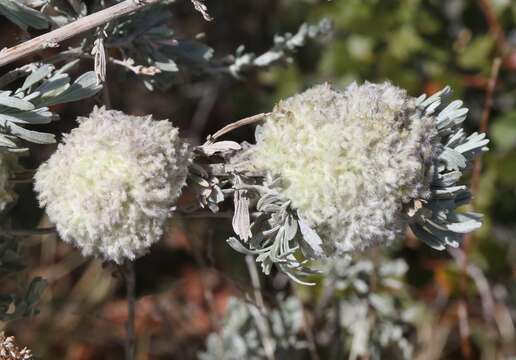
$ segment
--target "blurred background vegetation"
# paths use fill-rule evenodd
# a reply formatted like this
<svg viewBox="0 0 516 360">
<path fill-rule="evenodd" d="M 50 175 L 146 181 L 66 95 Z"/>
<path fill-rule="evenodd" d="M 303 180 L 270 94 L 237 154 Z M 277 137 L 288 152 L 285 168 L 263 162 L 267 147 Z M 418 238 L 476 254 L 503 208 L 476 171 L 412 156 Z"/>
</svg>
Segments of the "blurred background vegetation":
<svg viewBox="0 0 516 360">
<path fill-rule="evenodd" d="M 233 53 L 238 46 L 245 43 L 247 51 L 259 53 L 268 49 L 275 34 L 296 31 L 303 22 L 316 22 L 325 16 L 333 20 L 334 36 L 322 42 L 311 42 L 296 54 L 291 64 L 249 74 L 239 81 L 222 75 L 207 77 L 179 71 L 170 90 L 149 92 L 140 81 L 119 68 L 109 67 L 107 86 L 112 107 L 133 114 L 153 114 L 155 118 L 169 118 L 189 137 L 198 143 L 224 125 L 243 117 L 270 110 L 275 101 L 327 80 L 339 88 L 353 81 L 390 81 L 416 96 L 424 92 L 432 93 L 448 84 L 454 89 L 453 97 L 463 99 L 470 112 L 466 125 L 469 132 L 478 130 L 485 110 L 486 92 L 494 59 L 499 57 L 502 62 L 489 119 L 490 152 L 482 157 L 482 173 L 473 206 L 485 215 L 484 227 L 468 239 L 462 251 L 436 252 L 407 234 L 406 239 L 383 255 L 377 251 L 367 256 L 381 262 L 385 259 L 403 259 L 408 265 L 403 281 L 404 293 L 391 296 L 407 298 L 422 310 L 406 334 L 415 347 L 412 359 L 516 359 L 516 126 L 516 3 L 511 0 L 260 0 L 232 1 L 212 0 L 207 2 L 214 22 L 206 22 L 185 2 L 174 3 L 172 25 L 178 38 L 192 38 L 203 32 L 203 41 L 219 54 Z M 219 328 L 230 296 L 245 298 L 252 290 L 244 259 L 227 246 L 225 240 L 231 231 L 231 224 L 222 211 L 221 218 L 176 218 L 171 222 L 168 236 L 153 248 L 151 253 L 136 262 L 138 306 L 137 311 L 138 359 L 192 359 L 205 349 L 205 340 L 209 333 Z M 97 260 L 85 258 L 53 235 L 28 237 L 21 239 L 26 269 L 24 275 L 44 277 L 49 284 L 40 301 L 40 314 L 32 318 L 9 322 L 6 331 L 16 335 L 19 343 L 29 346 L 41 359 L 121 359 L 126 313 L 123 281 L 117 273 Z M 316 310 L 329 284 L 321 279 L 315 288 L 294 287 L 279 273 L 262 280 L 265 301 L 273 308 L 277 292 L 293 294 L 303 301 L 306 338 L 314 338 L 315 348 L 303 358 L 316 359 L 347 358 L 350 354 L 343 350 L 325 350 L 320 335 L 329 330 L 317 321 Z M 36 201 L 30 185 L 23 184 L 18 187 L 20 198 L 14 210 L 14 222 L 21 227 L 49 226 L 41 212 L 34 212 Z M 100 97 L 57 107 L 62 120 L 47 127 L 58 134 L 76 127 L 75 116 L 88 114 L 92 107 L 106 100 Z M 4 18 L 0 17 L 0 48 L 20 42 L 24 34 Z M 31 158 L 24 159 L 26 165 L 33 168 L 50 155 L 54 146 L 33 147 Z M 252 128 L 243 128 L 234 132 L 233 139 L 252 141 Z M 354 337 L 352 327 L 334 334 L 346 345 Z M 358 358 L 397 359 L 387 352 L 379 357 L 369 354 Z M 348 295 L 342 288 L 335 295 L 337 300 Z M 84 61 L 84 69 L 92 66 L 91 62 Z"/>
</svg>

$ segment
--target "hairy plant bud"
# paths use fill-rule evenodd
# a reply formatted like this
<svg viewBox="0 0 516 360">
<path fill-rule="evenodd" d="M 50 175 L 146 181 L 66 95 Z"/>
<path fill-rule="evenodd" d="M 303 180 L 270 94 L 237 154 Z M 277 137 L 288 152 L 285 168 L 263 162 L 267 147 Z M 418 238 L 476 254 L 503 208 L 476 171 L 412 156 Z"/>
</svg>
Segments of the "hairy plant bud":
<svg viewBox="0 0 516 360">
<path fill-rule="evenodd" d="M 167 120 L 153 121 L 150 116 L 140 117 L 100 108 L 93 111 L 88 118 L 79 118 L 80 126 L 67 135 L 49 160 L 40 166 L 35 177 L 35 188 L 39 195 L 40 204 L 45 207 L 51 221 L 55 223 L 58 231 L 63 240 L 79 247 L 84 255 L 97 255 L 120 264 L 126 259 L 132 260 L 144 254 L 151 245 L 161 238 L 165 223 L 185 183 L 191 157 L 188 145 L 179 137 L 177 129 Z"/>
<path fill-rule="evenodd" d="M 428 99 L 424 96 L 416 99 L 407 95 L 406 91 L 389 83 L 375 84 L 367 82 L 363 85 L 351 84 L 341 93 L 327 84 L 316 86 L 302 93 L 280 102 L 256 133 L 256 143 L 245 156 L 251 162 L 250 170 L 280 177 L 280 193 L 289 199 L 301 218 L 317 231 L 327 254 L 346 254 L 376 245 L 390 243 L 401 235 L 409 223 L 416 234 L 433 247 L 441 249 L 446 245 L 457 246 L 462 233 L 473 230 L 480 225 L 478 213 L 457 214 L 453 211 L 469 194 L 465 186 L 456 184 L 468 162 L 485 148 L 488 141 L 483 134 L 466 137 L 460 126 L 467 114 L 460 101 L 455 101 L 441 111 L 436 113 L 448 88 Z"/>
</svg>

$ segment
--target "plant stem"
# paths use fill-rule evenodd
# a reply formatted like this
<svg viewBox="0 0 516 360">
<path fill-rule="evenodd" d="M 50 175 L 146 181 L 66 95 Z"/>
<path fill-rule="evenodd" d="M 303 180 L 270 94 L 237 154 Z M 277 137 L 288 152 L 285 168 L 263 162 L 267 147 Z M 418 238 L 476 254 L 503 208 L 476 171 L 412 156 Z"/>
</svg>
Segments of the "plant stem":
<svg viewBox="0 0 516 360">
<path fill-rule="evenodd" d="M 127 261 L 124 265 L 122 269 L 126 283 L 127 296 L 128 312 L 128 317 L 126 325 L 126 335 L 125 348 L 126 360 L 134 360 L 135 356 L 135 346 L 136 342 L 135 333 L 135 306 L 136 302 L 135 297 L 135 276 L 134 265 L 133 261 Z"/>
<path fill-rule="evenodd" d="M 269 325 L 267 321 L 263 315 L 266 311 L 264 300 L 262 295 L 260 281 L 254 257 L 248 254 L 245 258 L 246 263 L 252 283 L 255 301 L 259 310 L 260 311 L 255 311 L 256 308 L 250 307 L 251 314 L 254 318 L 263 342 L 265 354 L 267 360 L 275 360 L 274 347 Z"/>
<path fill-rule="evenodd" d="M 48 48 L 59 47 L 61 42 L 84 32 L 92 29 L 123 16 L 144 8 L 148 6 L 159 2 L 161 0 L 127 0 L 110 7 L 79 19 L 69 24 L 10 48 L 4 49 L 0 52 L 0 67 L 15 61 L 21 58 Z"/>
<path fill-rule="evenodd" d="M 213 143 L 217 139 L 223 135 L 232 131 L 240 127 L 254 123 L 260 121 L 271 113 L 259 113 L 261 114 L 254 115 L 237 121 L 229 124 L 219 130 L 214 134 L 209 136 L 206 143 Z"/>
<path fill-rule="evenodd" d="M 495 41 L 500 55 L 506 55 L 510 49 L 510 45 L 507 40 L 507 36 L 504 31 L 499 21 L 495 11 L 492 4 L 491 0 L 479 0 L 478 2 L 487 22 L 491 36 Z"/>
<path fill-rule="evenodd" d="M 25 236 L 46 235 L 53 235 L 57 233 L 56 228 L 54 227 L 51 227 L 47 228 L 25 229 L 3 229 L 1 230 L 3 234 L 13 236 Z"/>
<path fill-rule="evenodd" d="M 502 60 L 498 57 L 493 60 L 491 70 L 491 74 L 487 86 L 485 99 L 479 131 L 481 133 L 487 133 L 493 102 L 493 98 L 494 92 L 498 78 Z M 471 191 L 473 196 L 477 194 L 481 172 L 481 159 L 479 156 L 475 161 L 472 174 L 471 185 Z"/>
</svg>

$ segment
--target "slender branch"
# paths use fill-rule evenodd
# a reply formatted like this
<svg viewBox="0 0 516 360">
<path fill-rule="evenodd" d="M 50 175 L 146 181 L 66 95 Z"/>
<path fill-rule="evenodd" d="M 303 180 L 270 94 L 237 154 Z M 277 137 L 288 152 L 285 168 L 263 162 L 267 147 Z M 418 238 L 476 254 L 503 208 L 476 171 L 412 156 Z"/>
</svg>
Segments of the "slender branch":
<svg viewBox="0 0 516 360">
<path fill-rule="evenodd" d="M 220 137 L 240 127 L 248 125 L 260 121 L 271 113 L 259 113 L 261 114 L 254 115 L 237 121 L 229 124 L 224 127 L 216 132 L 215 134 L 208 136 L 207 141 L 208 144 L 213 142 Z"/>
<path fill-rule="evenodd" d="M 201 274 L 200 280 L 202 287 L 205 306 L 207 307 L 211 326 L 217 328 L 218 326 L 218 319 L 216 310 L 215 305 L 215 297 L 213 291 L 212 284 L 209 283 L 204 275 L 206 273 L 210 270 L 203 256 L 202 252 L 202 248 L 203 242 L 196 237 L 188 237 L 191 244 L 192 252 L 196 261 L 201 269 Z M 210 232 L 210 238 L 208 242 L 210 244 L 214 233 Z"/>
<path fill-rule="evenodd" d="M 53 235 L 57 233 L 56 228 L 54 227 L 49 227 L 51 228 L 47 228 L 25 229 L 2 229 L 1 232 L 6 235 L 23 237 L 24 236 L 34 236 L 49 235 Z"/>
<path fill-rule="evenodd" d="M 245 258 L 246 264 L 250 275 L 251 281 L 253 287 L 253 291 L 256 303 L 261 310 L 265 309 L 265 305 L 263 297 L 261 292 L 261 288 L 259 276 L 256 266 L 255 260 L 252 255 L 247 255 Z"/>
<path fill-rule="evenodd" d="M 498 78 L 499 73 L 501 64 L 502 63 L 501 58 L 497 57 L 493 61 L 491 69 L 491 74 L 487 86 L 486 91 L 486 95 L 483 110 L 482 117 L 479 129 L 481 133 L 488 131 L 488 126 L 493 102 L 493 98 L 494 92 Z M 471 181 L 471 189 L 473 196 L 477 193 L 479 184 L 481 169 L 481 159 L 479 156 L 475 161 Z"/>
<path fill-rule="evenodd" d="M 311 360 L 321 360 L 317 350 L 317 346 L 314 333 L 312 329 L 313 328 L 310 314 L 308 312 L 302 303 L 303 323 L 304 332 L 308 341 L 308 347 L 310 355 Z M 301 301 L 298 294 L 296 294 L 296 295 L 301 303 Z"/>
<path fill-rule="evenodd" d="M 486 277 L 482 271 L 479 267 L 475 265 L 470 263 L 467 267 L 467 271 L 469 275 L 473 280 L 475 284 L 480 295 L 483 310 L 484 318 L 488 321 L 492 321 L 495 316 L 495 303 L 491 288 L 488 281 Z"/>
<path fill-rule="evenodd" d="M 135 276 L 134 265 L 133 261 L 128 260 L 123 266 L 121 270 L 122 270 L 126 283 L 127 296 L 128 312 L 128 317 L 126 325 L 126 335 L 125 348 L 126 360 L 134 360 L 135 358 L 136 337 L 135 336 L 135 307 L 136 303 L 135 294 Z"/>
<path fill-rule="evenodd" d="M 468 312 L 466 303 L 464 300 L 460 300 L 458 304 L 457 311 L 460 338 L 461 340 L 461 351 L 465 359 L 469 360 L 472 356 L 472 352 L 470 339 L 471 333 L 468 316 Z"/>
<path fill-rule="evenodd" d="M 250 311 L 255 320 L 263 342 L 265 354 L 268 360 L 275 360 L 274 349 L 274 345 L 268 324 L 265 318 L 262 314 L 266 311 L 261 289 L 260 281 L 254 257 L 248 254 L 245 258 L 246 263 L 252 283 L 255 301 L 260 311 L 255 311 L 253 307 L 250 307 Z"/>
<path fill-rule="evenodd" d="M 506 35 L 497 17 L 493 8 L 490 0 L 479 0 L 479 5 L 486 19 L 489 29 L 490 34 L 494 39 L 496 43 L 498 50 L 501 55 L 505 55 L 508 51 L 510 47 L 508 43 Z"/>
<path fill-rule="evenodd" d="M 122 60 L 112 57 L 107 57 L 106 60 L 108 63 L 122 67 L 132 72 L 137 75 L 143 75 L 152 76 L 157 74 L 161 72 L 159 68 L 152 66 L 135 65 L 133 60 L 129 58 L 123 59 Z M 56 55 L 49 58 L 45 59 L 45 62 L 55 64 L 66 61 L 69 61 L 73 59 L 82 59 L 93 60 L 96 58 L 84 51 L 83 47 L 74 47 L 64 51 Z"/>
<path fill-rule="evenodd" d="M 48 33 L 42 35 L 10 48 L 0 51 L 0 66 L 4 66 L 21 58 L 35 53 L 48 48 L 59 47 L 61 42 L 84 32 L 92 29 L 123 16 L 144 8 L 148 6 L 159 2 L 161 0 L 127 0 L 120 3 L 82 18 Z"/>
</svg>

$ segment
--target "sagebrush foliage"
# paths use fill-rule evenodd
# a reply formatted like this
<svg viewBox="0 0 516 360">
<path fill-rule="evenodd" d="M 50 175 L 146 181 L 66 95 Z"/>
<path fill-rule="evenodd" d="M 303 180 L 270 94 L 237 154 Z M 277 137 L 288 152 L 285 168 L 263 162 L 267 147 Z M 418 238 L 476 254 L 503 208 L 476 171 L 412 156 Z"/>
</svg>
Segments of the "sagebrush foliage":
<svg viewBox="0 0 516 360">
<path fill-rule="evenodd" d="M 437 250 L 459 246 L 464 234 L 477 229 L 481 224 L 481 215 L 473 212 L 455 212 L 457 208 L 470 200 L 468 187 L 459 183 L 463 173 L 477 156 L 488 149 L 485 134 L 466 135 L 461 125 L 469 112 L 458 99 L 446 105 L 446 98 L 450 91 L 448 87 L 431 96 L 411 97 L 403 90 L 388 83 L 376 84 L 367 83 L 360 85 L 353 83 L 342 92 L 331 88 L 328 84 L 320 85 L 278 103 L 271 113 L 264 115 L 264 124 L 256 128 L 256 143 L 234 153 L 231 163 L 240 176 L 232 177 L 235 202 L 234 229 L 240 239 L 250 249 L 240 246 L 233 237 L 227 241 L 238 251 L 256 255 L 266 274 L 274 262 L 291 277 L 296 268 L 299 274 L 309 275 L 305 260 L 354 254 L 373 246 L 391 244 L 402 235 L 408 225 L 421 240 Z M 264 216 L 251 222 L 250 215 L 255 209 Z M 255 200 L 241 201 L 243 192 Z"/>
</svg>

